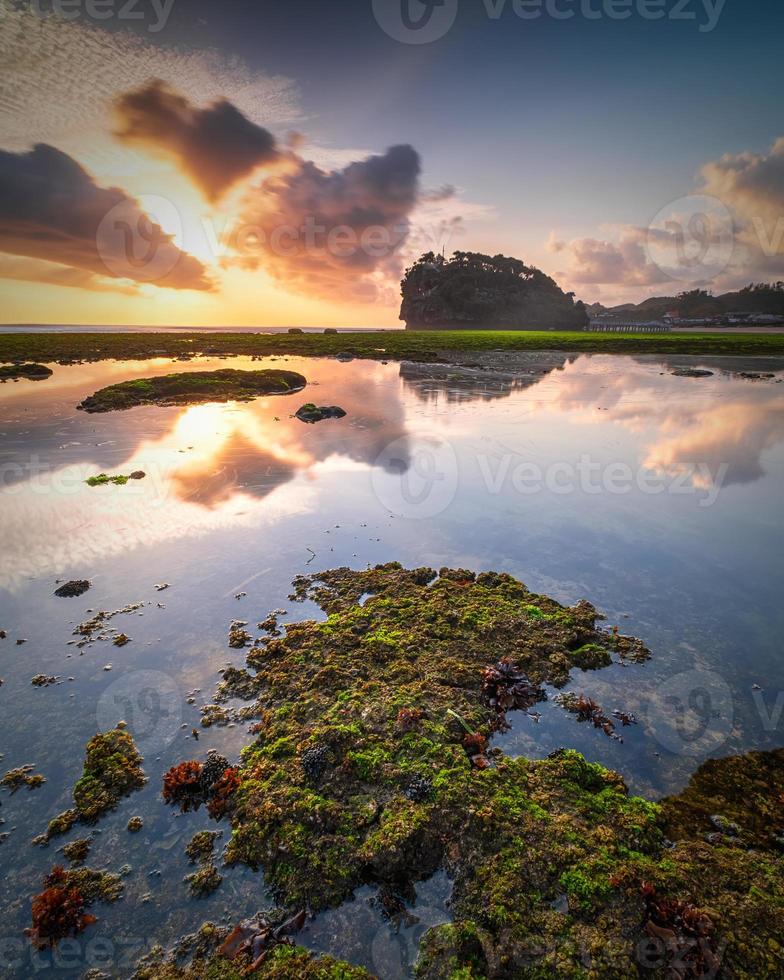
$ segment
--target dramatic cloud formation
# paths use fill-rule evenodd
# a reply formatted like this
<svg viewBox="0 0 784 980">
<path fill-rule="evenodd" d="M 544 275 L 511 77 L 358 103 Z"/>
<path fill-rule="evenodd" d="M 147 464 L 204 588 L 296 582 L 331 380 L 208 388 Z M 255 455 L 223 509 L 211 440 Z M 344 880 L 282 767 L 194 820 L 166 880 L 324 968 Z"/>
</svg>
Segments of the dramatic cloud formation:
<svg viewBox="0 0 784 980">
<path fill-rule="evenodd" d="M 397 145 L 380 154 L 330 172 L 291 153 L 284 173 L 269 177 L 249 193 L 244 211 L 233 238 L 232 248 L 242 266 L 253 268 L 261 266 L 296 290 L 319 296 L 373 301 L 390 282 L 397 282 L 402 265 L 400 250 L 410 231 L 410 216 L 418 201 L 420 164 L 418 153 L 409 145 Z"/>
<path fill-rule="evenodd" d="M 56 263 L 100 276 L 125 279 L 179 289 L 207 290 L 211 288 L 204 266 L 196 259 L 180 250 L 166 233 L 143 211 L 138 203 L 118 189 L 99 187 L 85 170 L 72 158 L 51 146 L 39 144 L 30 152 L 17 154 L 0 151 L 0 252 Z"/>
<path fill-rule="evenodd" d="M 114 133 L 124 142 L 139 145 L 170 155 L 213 203 L 234 183 L 260 166 L 274 162 L 279 156 L 274 136 L 267 130 L 251 122 L 229 101 L 222 99 L 205 108 L 197 108 L 188 99 L 159 80 L 154 80 L 142 88 L 119 96 L 115 104 L 118 127 Z"/>
</svg>

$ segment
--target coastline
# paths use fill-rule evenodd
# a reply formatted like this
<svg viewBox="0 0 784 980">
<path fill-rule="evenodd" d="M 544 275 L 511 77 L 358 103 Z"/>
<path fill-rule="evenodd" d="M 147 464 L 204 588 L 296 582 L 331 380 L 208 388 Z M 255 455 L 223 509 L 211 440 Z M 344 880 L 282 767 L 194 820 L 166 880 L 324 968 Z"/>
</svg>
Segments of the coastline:
<svg viewBox="0 0 784 980">
<path fill-rule="evenodd" d="M 653 334 L 649 335 L 556 331 L 478 331 L 464 330 L 429 332 L 396 330 L 343 333 L 286 333 L 202 332 L 190 329 L 177 332 L 33 332 L 23 330 L 0 334 L 0 363 L 35 361 L 43 363 L 192 356 L 200 353 L 215 356 L 258 355 L 334 356 L 340 354 L 379 360 L 439 361 L 447 354 L 525 351 L 562 351 L 574 353 L 669 354 L 728 356 L 784 356 L 784 333 L 756 333 L 745 334 L 712 332 Z"/>
</svg>

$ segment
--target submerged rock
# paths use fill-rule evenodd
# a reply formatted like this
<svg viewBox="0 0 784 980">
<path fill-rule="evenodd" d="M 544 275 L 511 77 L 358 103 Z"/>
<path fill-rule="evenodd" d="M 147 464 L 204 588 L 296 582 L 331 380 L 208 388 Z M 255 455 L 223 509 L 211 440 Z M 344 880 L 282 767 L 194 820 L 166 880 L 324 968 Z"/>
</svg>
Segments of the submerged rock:
<svg viewBox="0 0 784 980">
<path fill-rule="evenodd" d="M 677 377 L 700 378 L 713 376 L 714 372 L 706 369 L 688 368 L 681 368 L 671 371 L 672 375 Z"/>
<path fill-rule="evenodd" d="M 103 388 L 83 401 L 78 408 L 89 413 L 95 413 L 129 409 L 141 405 L 155 405 L 164 406 L 194 404 L 208 402 L 247 401 L 263 395 L 290 394 L 305 388 L 306 379 L 296 372 L 272 369 L 251 371 L 223 369 L 210 372 L 185 372 L 123 382 Z"/>
</svg>

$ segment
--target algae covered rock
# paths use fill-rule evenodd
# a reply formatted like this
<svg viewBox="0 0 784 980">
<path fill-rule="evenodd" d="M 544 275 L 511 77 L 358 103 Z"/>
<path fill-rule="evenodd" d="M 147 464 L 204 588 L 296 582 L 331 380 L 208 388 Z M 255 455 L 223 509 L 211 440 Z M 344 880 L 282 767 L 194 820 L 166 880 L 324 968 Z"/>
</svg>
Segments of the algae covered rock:
<svg viewBox="0 0 784 980">
<path fill-rule="evenodd" d="M 145 785 L 146 777 L 141 767 L 143 760 L 137 750 L 132 737 L 127 731 L 118 727 L 108 732 L 95 735 L 87 744 L 83 774 L 74 787 L 73 796 L 75 806 L 52 820 L 44 836 L 45 840 L 67 832 L 78 822 L 93 824 L 105 813 L 115 807 L 120 799 Z"/>
<path fill-rule="evenodd" d="M 209 372 L 185 372 L 123 382 L 102 389 L 85 399 L 77 408 L 90 413 L 96 413 L 127 409 L 142 405 L 171 406 L 235 400 L 246 401 L 265 395 L 288 394 L 297 392 L 306 386 L 306 379 L 296 372 L 274 369 L 247 371 L 232 369 L 223 369 Z"/>
<path fill-rule="evenodd" d="M 244 751 L 236 790 L 224 799 L 234 830 L 225 859 L 264 868 L 267 879 L 286 901 L 319 909 L 341 900 L 369 876 L 377 881 L 426 876 L 442 862 L 445 841 L 464 822 L 466 801 L 485 784 L 476 782 L 477 755 L 469 747 L 470 732 L 485 740 L 505 724 L 506 710 L 524 710 L 541 696 L 541 683 L 564 684 L 587 644 L 602 648 L 607 658 L 645 659 L 647 652 L 640 642 L 597 629 L 597 611 L 586 601 L 569 608 L 532 592 L 511 576 L 455 570 L 407 569 L 392 563 L 362 572 L 340 569 L 295 581 L 295 597 L 313 599 L 329 615 L 324 622 L 290 623 L 283 638 L 269 638 L 248 653 L 248 670 L 225 675 L 221 696 L 256 696 L 257 740 Z"/>
<path fill-rule="evenodd" d="M 311 424 L 328 419 L 339 419 L 346 416 L 346 411 L 338 406 L 317 406 L 313 403 L 307 403 L 296 410 L 295 417 L 301 421 L 306 423 Z"/>
<path fill-rule="evenodd" d="M 293 599 L 314 601 L 327 614 L 324 620 L 293 623 L 247 652 L 247 669 L 233 672 L 222 695 L 251 697 L 254 741 L 245 748 L 216 812 L 233 823 L 224 860 L 264 870 L 265 881 L 285 908 L 319 910 L 342 903 L 361 883 L 403 889 L 443 868 L 452 879 L 451 923 L 431 929 L 423 939 L 417 971 L 426 980 L 561 976 L 579 978 L 630 977 L 783 976 L 784 881 L 779 834 L 782 752 L 704 767 L 683 794 L 659 804 L 629 794 L 621 776 L 567 749 L 542 759 L 509 758 L 491 744 L 493 735 L 507 725 L 509 711 L 530 712 L 548 684 L 563 688 L 573 668 L 600 669 L 617 660 L 643 661 L 650 655 L 641 641 L 599 627 L 597 611 L 586 600 L 569 607 L 531 591 L 510 575 L 457 569 L 405 569 L 393 563 L 361 571 L 341 568 L 295 579 Z M 735 837 L 717 833 L 710 817 L 719 814 L 740 829 Z M 591 701 L 587 719 L 608 730 L 613 721 Z M 724 786 L 724 769 L 739 786 L 737 799 Z M 165 973 L 149 977 L 198 977 L 209 974 Z M 268 964 L 285 953 L 274 950 L 259 975 L 267 976 Z M 752 815 L 742 813 L 742 794 Z"/>
<path fill-rule="evenodd" d="M 22 378 L 35 381 L 44 380 L 48 378 L 53 374 L 52 370 L 44 365 L 35 363 L 21 363 L 17 364 L 10 364 L 0 365 L 0 383 L 10 380 L 17 380 Z"/>
</svg>

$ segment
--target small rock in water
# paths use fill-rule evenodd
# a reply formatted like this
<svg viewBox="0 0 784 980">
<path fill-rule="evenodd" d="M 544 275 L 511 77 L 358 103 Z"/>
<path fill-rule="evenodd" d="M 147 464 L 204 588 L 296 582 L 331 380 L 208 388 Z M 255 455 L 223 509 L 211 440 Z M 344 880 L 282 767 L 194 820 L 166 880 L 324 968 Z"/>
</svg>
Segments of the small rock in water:
<svg viewBox="0 0 784 980">
<path fill-rule="evenodd" d="M 33 686 L 40 687 L 48 686 L 58 683 L 59 678 L 55 676 L 50 676 L 39 674 L 33 677 L 31 682 Z"/>
<path fill-rule="evenodd" d="M 54 595 L 63 598 L 69 598 L 78 597 L 84 594 L 91 587 L 91 583 L 87 580 L 73 580 L 64 584 L 54 591 Z"/>
<path fill-rule="evenodd" d="M 122 647 L 126 645 L 130 642 L 130 638 L 126 634 L 122 633 L 117 636 L 113 639 L 113 644 L 118 647 Z"/>
<path fill-rule="evenodd" d="M 705 369 L 689 368 L 680 368 L 672 371 L 673 376 L 679 377 L 698 378 L 713 376 L 713 372 Z"/>
<path fill-rule="evenodd" d="M 298 409 L 295 415 L 300 421 L 311 424 L 327 419 L 334 418 L 338 419 L 346 416 L 346 411 L 338 406 L 317 406 L 313 403 L 307 403 Z"/>
</svg>

